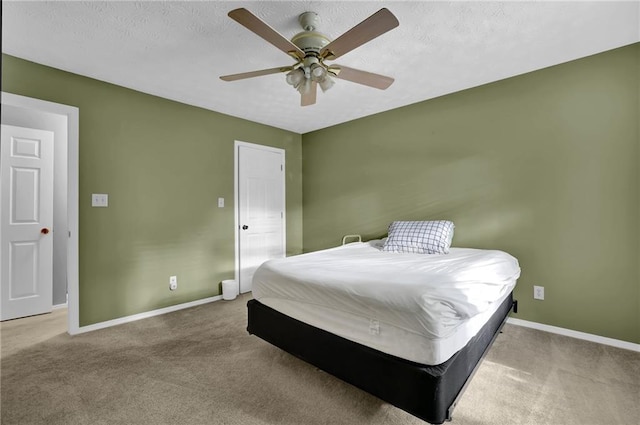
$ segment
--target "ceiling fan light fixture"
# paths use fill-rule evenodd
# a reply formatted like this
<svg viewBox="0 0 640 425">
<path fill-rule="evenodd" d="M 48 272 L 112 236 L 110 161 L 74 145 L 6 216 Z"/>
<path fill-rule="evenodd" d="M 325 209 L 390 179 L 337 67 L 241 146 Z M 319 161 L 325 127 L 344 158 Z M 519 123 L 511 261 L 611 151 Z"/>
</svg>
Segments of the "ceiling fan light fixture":
<svg viewBox="0 0 640 425">
<path fill-rule="evenodd" d="M 311 80 L 306 78 L 296 87 L 296 88 L 302 96 L 309 94 L 311 90 Z"/>
<path fill-rule="evenodd" d="M 310 72 L 310 76 L 311 80 L 319 84 L 323 92 L 331 88 L 335 83 L 331 77 L 330 78 L 330 73 L 325 65 L 321 63 L 314 63 L 309 66 Z"/>
<path fill-rule="evenodd" d="M 300 68 L 296 68 L 288 73 L 286 76 L 286 82 L 295 88 L 298 89 L 299 86 L 306 80 L 304 71 Z"/>
<path fill-rule="evenodd" d="M 323 80 L 326 77 L 327 73 L 326 69 L 321 65 L 319 64 L 312 64 L 311 67 L 311 78 L 315 81 L 319 82 Z"/>
<path fill-rule="evenodd" d="M 326 76 L 321 80 L 318 83 L 323 92 L 325 92 L 331 88 L 335 83 L 333 79 L 328 75 L 324 75 Z"/>
</svg>

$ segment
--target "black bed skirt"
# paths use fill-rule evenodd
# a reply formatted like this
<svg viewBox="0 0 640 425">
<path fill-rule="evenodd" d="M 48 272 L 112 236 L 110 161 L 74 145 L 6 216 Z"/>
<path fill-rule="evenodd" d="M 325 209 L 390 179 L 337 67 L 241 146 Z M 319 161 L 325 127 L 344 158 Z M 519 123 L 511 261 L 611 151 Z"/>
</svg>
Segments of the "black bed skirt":
<svg viewBox="0 0 640 425">
<path fill-rule="evenodd" d="M 440 424 L 451 418 L 451 412 L 466 384 L 503 325 L 513 305 L 513 298 L 511 293 L 480 331 L 472 338 L 466 346 L 442 364 L 433 366 L 425 365 L 402 359 L 356 343 L 287 316 L 254 300 L 248 301 L 248 332 L 333 375 L 429 423 Z"/>
</svg>

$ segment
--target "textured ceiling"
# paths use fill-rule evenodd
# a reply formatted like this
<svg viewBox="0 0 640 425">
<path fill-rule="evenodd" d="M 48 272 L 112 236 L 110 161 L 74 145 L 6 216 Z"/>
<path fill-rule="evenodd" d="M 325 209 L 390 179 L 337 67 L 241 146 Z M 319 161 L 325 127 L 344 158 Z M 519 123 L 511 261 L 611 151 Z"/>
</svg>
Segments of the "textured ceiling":
<svg viewBox="0 0 640 425">
<path fill-rule="evenodd" d="M 96 2 L 32 2 L 2 1 L 2 51 L 11 55 L 151 94 L 300 133 L 304 133 L 501 79 L 539 69 L 640 41 L 640 3 L 636 1 L 614 2 L 506 2 L 292 1 Z M 303 11 L 316 11 L 320 17 L 319 31 L 334 39 L 384 6 L 399 19 L 400 26 L 340 58 L 337 62 L 343 65 L 394 77 L 396 81 L 388 90 L 382 91 L 339 79 L 326 94 L 319 91 L 317 104 L 306 107 L 299 106 L 299 94 L 286 84 L 284 74 L 278 74 L 225 83 L 218 76 L 293 64 L 289 57 L 228 17 L 227 12 L 244 6 L 287 38 L 301 31 L 297 18 Z"/>
</svg>

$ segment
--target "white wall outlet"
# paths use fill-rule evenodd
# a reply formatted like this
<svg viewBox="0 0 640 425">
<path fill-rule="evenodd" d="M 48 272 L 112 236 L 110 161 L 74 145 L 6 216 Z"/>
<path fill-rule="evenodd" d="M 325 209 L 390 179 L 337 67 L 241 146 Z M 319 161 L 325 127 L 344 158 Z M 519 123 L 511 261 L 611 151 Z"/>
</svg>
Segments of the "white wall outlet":
<svg viewBox="0 0 640 425">
<path fill-rule="evenodd" d="M 108 207 L 108 194 L 92 194 L 92 207 Z"/>
<path fill-rule="evenodd" d="M 177 289 L 177 284 L 178 286 L 177 280 L 177 276 L 170 276 L 169 283 L 169 289 L 172 291 Z"/>
<path fill-rule="evenodd" d="M 219 197 L 218 200 L 218 208 L 224 208 L 224 201 L 225 201 L 223 197 Z"/>
<path fill-rule="evenodd" d="M 540 300 L 544 300 L 544 287 L 542 286 L 534 286 L 534 299 Z"/>
</svg>

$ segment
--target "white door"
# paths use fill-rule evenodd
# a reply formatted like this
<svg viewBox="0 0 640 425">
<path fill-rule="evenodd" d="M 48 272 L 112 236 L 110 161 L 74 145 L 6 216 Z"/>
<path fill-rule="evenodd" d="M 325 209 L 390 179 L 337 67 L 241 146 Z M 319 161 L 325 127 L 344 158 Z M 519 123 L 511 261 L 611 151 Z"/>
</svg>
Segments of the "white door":
<svg viewBox="0 0 640 425">
<path fill-rule="evenodd" d="M 53 224 L 53 132 L 6 125 L 1 127 L 0 173 L 0 284 L 1 288 L 0 319 L 5 320 L 48 312 L 52 310 Z"/>
<path fill-rule="evenodd" d="M 238 276 L 240 293 L 251 292 L 253 275 L 258 266 L 268 259 L 285 257 L 285 221 L 284 150 L 245 143 L 237 143 L 238 203 L 238 239 L 239 243 Z"/>
</svg>

